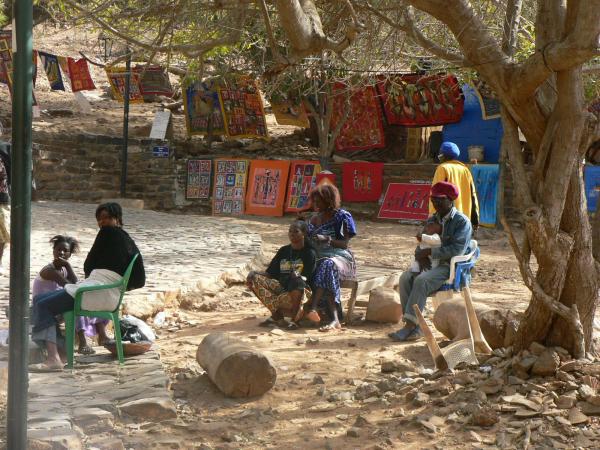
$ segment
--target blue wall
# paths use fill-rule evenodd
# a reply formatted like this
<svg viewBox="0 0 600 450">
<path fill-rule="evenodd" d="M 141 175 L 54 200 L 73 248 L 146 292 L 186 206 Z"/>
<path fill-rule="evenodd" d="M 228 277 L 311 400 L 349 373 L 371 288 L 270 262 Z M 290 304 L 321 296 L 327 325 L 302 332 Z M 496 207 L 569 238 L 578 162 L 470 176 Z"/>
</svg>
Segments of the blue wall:
<svg viewBox="0 0 600 450">
<path fill-rule="evenodd" d="M 461 153 L 459 159 L 464 162 L 468 162 L 468 146 L 473 145 L 484 145 L 484 157 L 486 163 L 497 163 L 499 158 L 501 141 L 503 133 L 501 119 L 483 120 L 480 107 L 479 101 L 474 89 L 469 85 L 465 84 L 462 88 L 465 96 L 465 105 L 464 114 L 460 122 L 443 126 L 442 132 L 444 141 L 451 141 L 455 143 L 459 146 Z"/>
</svg>

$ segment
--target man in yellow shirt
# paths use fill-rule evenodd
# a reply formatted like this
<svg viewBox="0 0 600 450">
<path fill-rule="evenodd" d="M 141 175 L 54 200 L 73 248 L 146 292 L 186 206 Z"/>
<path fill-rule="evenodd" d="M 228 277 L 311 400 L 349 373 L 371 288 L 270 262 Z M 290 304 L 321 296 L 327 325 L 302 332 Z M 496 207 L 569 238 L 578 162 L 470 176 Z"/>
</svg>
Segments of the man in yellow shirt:
<svg viewBox="0 0 600 450">
<path fill-rule="evenodd" d="M 454 202 L 454 206 L 461 212 L 470 219 L 474 229 L 477 229 L 479 225 L 479 207 L 474 182 L 470 171 L 468 167 L 457 159 L 460 154 L 460 150 L 455 143 L 446 141 L 442 143 L 438 157 L 442 163 L 436 169 L 432 183 L 434 185 L 439 182 L 448 182 L 454 184 L 459 189 L 459 197 Z M 429 209 L 432 214 L 436 211 L 430 201 Z"/>
</svg>

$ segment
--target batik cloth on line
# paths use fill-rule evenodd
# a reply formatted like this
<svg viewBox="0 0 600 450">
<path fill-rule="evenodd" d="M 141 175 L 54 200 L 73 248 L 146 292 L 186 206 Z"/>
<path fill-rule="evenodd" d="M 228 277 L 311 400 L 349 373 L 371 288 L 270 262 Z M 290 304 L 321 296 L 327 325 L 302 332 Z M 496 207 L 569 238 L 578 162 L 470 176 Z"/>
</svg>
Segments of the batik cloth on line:
<svg viewBox="0 0 600 450">
<path fill-rule="evenodd" d="M 332 293 L 337 304 L 341 302 L 340 280 L 354 278 L 356 273 L 356 266 L 354 256 L 350 250 L 338 248 L 325 243 L 316 243 L 317 258 L 317 265 L 313 279 L 313 287 L 320 287 Z M 332 219 L 318 226 L 309 223 L 309 236 L 312 238 L 319 234 L 331 237 L 331 239 L 340 240 L 351 238 L 356 235 L 356 227 L 351 214 L 347 211 L 343 209 L 337 209 Z"/>
<path fill-rule="evenodd" d="M 278 280 L 270 278 L 264 275 L 256 274 L 252 283 L 252 290 L 257 297 L 272 314 L 281 309 L 291 311 L 300 305 L 295 305 L 289 294 L 283 287 Z M 311 290 L 305 287 L 303 302 L 311 299 Z"/>
</svg>

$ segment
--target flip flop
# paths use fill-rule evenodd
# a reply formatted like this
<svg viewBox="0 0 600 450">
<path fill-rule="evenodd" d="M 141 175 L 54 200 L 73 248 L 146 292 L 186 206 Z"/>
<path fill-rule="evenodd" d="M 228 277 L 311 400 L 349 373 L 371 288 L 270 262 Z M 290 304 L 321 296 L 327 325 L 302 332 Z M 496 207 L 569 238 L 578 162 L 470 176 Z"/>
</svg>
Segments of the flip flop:
<svg viewBox="0 0 600 450">
<path fill-rule="evenodd" d="M 296 330 L 300 328 L 300 327 L 297 323 L 293 322 L 291 322 L 287 325 L 287 329 L 290 330 Z"/>
<path fill-rule="evenodd" d="M 259 323 L 258 326 L 262 327 L 266 327 L 277 326 L 277 321 L 275 320 L 271 317 L 270 317 L 265 320 Z"/>
<path fill-rule="evenodd" d="M 319 328 L 319 332 L 326 332 L 339 331 L 341 330 L 341 326 L 339 323 L 337 325 L 329 324 L 328 324 Z"/>
<path fill-rule="evenodd" d="M 28 367 L 29 372 L 41 373 L 54 372 L 62 372 L 64 367 L 60 366 L 48 366 L 47 364 L 43 363 L 37 363 L 35 364 L 30 364 Z"/>
<path fill-rule="evenodd" d="M 77 352 L 83 355 L 91 355 L 96 353 L 96 352 L 93 348 L 88 345 L 84 347 L 77 350 Z"/>
</svg>

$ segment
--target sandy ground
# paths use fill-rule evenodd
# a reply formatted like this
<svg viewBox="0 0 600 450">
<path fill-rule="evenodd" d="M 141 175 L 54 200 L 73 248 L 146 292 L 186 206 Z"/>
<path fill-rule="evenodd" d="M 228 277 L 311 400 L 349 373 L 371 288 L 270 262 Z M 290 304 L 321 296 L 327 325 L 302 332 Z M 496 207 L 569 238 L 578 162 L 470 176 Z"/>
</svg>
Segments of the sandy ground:
<svg viewBox="0 0 600 450">
<path fill-rule="evenodd" d="M 193 327 L 182 325 L 180 331 L 160 333 L 161 355 L 171 377 L 173 393 L 179 406 L 180 424 L 176 427 L 168 426 L 160 431 L 184 446 L 203 443 L 214 448 L 290 448 L 300 445 L 304 448 L 471 448 L 466 429 L 448 428 L 452 433 L 427 433 L 418 425 L 401 425 L 405 414 L 416 412 L 403 395 L 371 403 L 349 400 L 341 404 L 326 402 L 332 394 L 354 393 L 360 382 L 378 380 L 381 360 L 403 357 L 413 361 L 416 367 L 434 368 L 424 341 L 411 344 L 392 343 L 385 335 L 399 326 L 392 324 L 363 323 L 334 334 L 323 334 L 314 329 L 302 329 L 292 332 L 266 329 L 256 326 L 269 314 L 242 284 L 235 284 L 217 293 L 197 297 L 195 307 L 167 311 L 168 328 L 181 323 L 196 323 Z M 214 332 L 228 332 L 267 354 L 277 367 L 278 375 L 276 386 L 261 398 L 241 401 L 225 398 L 208 379 L 194 359 L 197 347 L 205 335 Z M 520 281 L 511 251 L 502 233 L 483 229 L 478 235 L 482 253 L 472 285 L 475 300 L 490 305 L 521 309 L 527 305 L 528 293 Z M 403 268 L 408 265 L 415 243 L 416 226 L 358 221 L 359 234 L 351 243 L 359 263 Z M 258 219 L 237 220 L 263 236 L 266 257 L 272 255 L 278 247 L 285 244 L 288 218 Z M 346 433 L 359 415 L 368 421 L 358 437 L 348 437 Z M 495 436 L 495 430 L 489 430 L 490 436 Z M 197 311 L 215 308 L 212 312 Z"/>
</svg>

